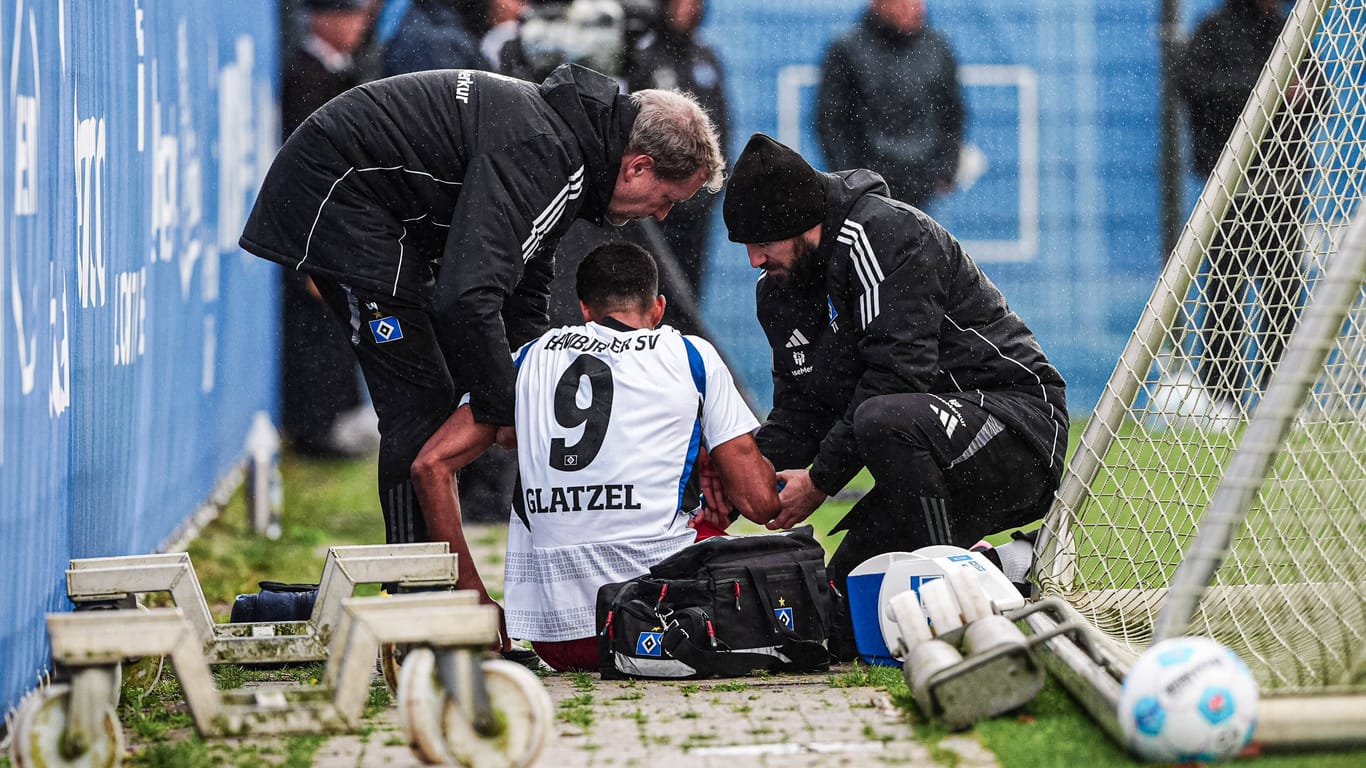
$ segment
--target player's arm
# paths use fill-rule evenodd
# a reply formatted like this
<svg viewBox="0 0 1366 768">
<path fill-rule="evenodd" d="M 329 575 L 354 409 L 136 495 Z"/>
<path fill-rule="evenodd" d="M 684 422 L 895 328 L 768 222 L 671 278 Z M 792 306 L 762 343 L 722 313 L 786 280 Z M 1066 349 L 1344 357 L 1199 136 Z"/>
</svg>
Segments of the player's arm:
<svg viewBox="0 0 1366 768">
<path fill-rule="evenodd" d="M 710 449 L 710 460 L 724 488 L 725 496 L 731 506 L 747 519 L 764 526 L 777 517 L 781 508 L 776 486 L 777 480 L 771 463 L 763 457 L 753 436 L 749 434 L 743 434 Z"/>
<path fill-rule="evenodd" d="M 411 475 L 430 538 L 434 541 L 446 541 L 457 558 L 457 589 L 475 589 L 483 603 L 496 604 L 489 595 L 480 575 L 464 534 L 455 473 L 483 453 L 494 442 L 498 427 L 475 422 L 470 406 L 462 404 L 425 443 L 411 469 Z M 509 648 L 506 632 L 502 631 L 502 651 Z M 500 610 L 500 627 L 503 618 Z"/>
<path fill-rule="evenodd" d="M 728 370 L 711 344 L 697 337 L 688 337 L 700 355 L 706 375 L 706 389 L 702 407 L 702 428 L 705 441 L 709 447 L 709 471 L 714 472 L 723 487 L 722 496 L 732 508 L 749 519 L 762 525 L 772 520 L 780 511 L 773 465 L 763 456 L 753 435 L 757 422 L 740 395 Z"/>
</svg>

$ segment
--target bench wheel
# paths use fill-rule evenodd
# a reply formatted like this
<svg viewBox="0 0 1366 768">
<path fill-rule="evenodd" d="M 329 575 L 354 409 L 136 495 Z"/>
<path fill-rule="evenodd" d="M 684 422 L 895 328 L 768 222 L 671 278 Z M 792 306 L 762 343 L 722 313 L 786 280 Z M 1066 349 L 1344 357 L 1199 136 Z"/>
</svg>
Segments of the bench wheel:
<svg viewBox="0 0 1366 768">
<path fill-rule="evenodd" d="M 417 648 L 409 652 L 403 662 L 399 682 L 399 711 L 403 732 L 416 755 L 427 763 L 516 768 L 529 765 L 540 752 L 549 735 L 553 722 L 553 708 L 549 696 L 534 673 L 518 664 L 502 660 L 485 660 L 480 667 L 499 731 L 491 735 L 478 734 L 459 700 L 445 691 L 435 669 L 435 653 L 427 648 Z"/>
<path fill-rule="evenodd" d="M 32 695 L 21 706 L 15 719 L 11 750 L 12 760 L 16 768 L 37 768 L 41 766 L 84 768 L 116 768 L 121 765 L 124 751 L 123 734 L 114 707 L 102 707 L 95 732 L 89 735 L 91 743 L 83 745 L 72 744 L 67 729 L 70 716 L 71 688 L 68 684 L 56 684 Z"/>
</svg>

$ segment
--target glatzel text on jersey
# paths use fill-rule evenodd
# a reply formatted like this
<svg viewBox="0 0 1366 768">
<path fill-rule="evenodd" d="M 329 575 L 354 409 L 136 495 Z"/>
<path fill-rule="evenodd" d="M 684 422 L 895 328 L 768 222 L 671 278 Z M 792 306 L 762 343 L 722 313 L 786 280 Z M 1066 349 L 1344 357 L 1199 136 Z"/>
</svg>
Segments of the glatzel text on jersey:
<svg viewBox="0 0 1366 768">
<path fill-rule="evenodd" d="M 634 496 L 635 484 L 606 484 L 596 485 L 541 488 L 530 488 L 525 490 L 526 512 L 533 513 L 639 510 L 641 506 Z"/>
</svg>

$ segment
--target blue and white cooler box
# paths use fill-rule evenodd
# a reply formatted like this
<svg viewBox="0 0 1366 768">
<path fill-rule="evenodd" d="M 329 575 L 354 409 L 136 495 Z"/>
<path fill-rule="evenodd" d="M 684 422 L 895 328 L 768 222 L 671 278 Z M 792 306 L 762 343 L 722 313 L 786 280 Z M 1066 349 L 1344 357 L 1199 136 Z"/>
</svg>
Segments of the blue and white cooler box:
<svg viewBox="0 0 1366 768">
<path fill-rule="evenodd" d="M 909 589 L 919 594 L 922 584 L 943 578 L 947 568 L 963 568 L 976 574 L 980 585 L 989 599 L 994 613 L 999 613 L 1021 607 L 1025 601 L 1018 591 L 992 563 L 979 553 L 948 545 L 934 545 L 907 552 L 891 552 L 875 556 L 862 563 L 851 572 L 846 582 L 850 613 L 859 655 L 866 663 L 887 666 L 901 666 L 901 661 L 892 654 L 890 647 L 901 635 L 887 607 L 892 596 Z"/>
</svg>

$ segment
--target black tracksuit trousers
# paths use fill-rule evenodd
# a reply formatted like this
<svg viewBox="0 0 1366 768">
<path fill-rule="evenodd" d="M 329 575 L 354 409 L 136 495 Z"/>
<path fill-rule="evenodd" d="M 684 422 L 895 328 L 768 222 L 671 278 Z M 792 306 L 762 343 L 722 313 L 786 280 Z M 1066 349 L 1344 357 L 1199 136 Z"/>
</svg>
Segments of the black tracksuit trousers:
<svg viewBox="0 0 1366 768">
<path fill-rule="evenodd" d="M 385 521 L 387 544 L 429 541 L 427 527 L 411 481 L 411 467 L 426 441 L 454 411 L 461 390 L 447 361 L 459 359 L 455 351 L 444 346 L 433 328 L 430 309 L 395 298 L 356 290 L 328 278 L 314 277 L 314 282 L 344 332 L 360 364 L 376 412 L 381 437 L 378 464 L 380 502 Z"/>
<path fill-rule="evenodd" d="M 1053 492 L 1053 474 L 1029 445 L 979 405 L 972 392 L 950 395 L 910 393 L 872 397 L 857 408 L 854 424 L 862 459 L 877 483 L 835 528 L 848 532 L 829 561 L 828 572 L 843 593 L 848 573 L 870 557 L 887 552 L 910 551 L 936 543 L 970 547 L 986 535 L 1034 521 L 1041 499 Z M 836 636 L 844 635 L 852 649 L 852 632 L 846 615 Z"/>
</svg>

